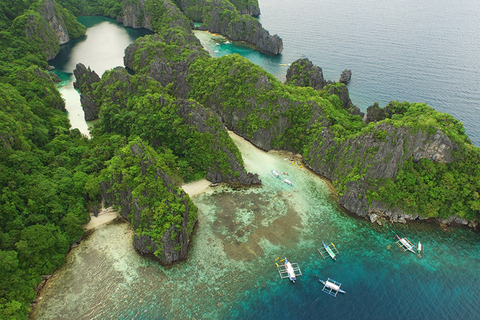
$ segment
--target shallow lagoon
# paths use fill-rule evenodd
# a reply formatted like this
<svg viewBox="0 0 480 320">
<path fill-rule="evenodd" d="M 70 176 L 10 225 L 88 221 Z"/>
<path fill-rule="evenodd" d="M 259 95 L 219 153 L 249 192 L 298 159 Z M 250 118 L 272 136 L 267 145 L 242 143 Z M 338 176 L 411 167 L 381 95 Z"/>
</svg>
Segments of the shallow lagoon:
<svg viewBox="0 0 480 320">
<path fill-rule="evenodd" d="M 33 315 L 32 319 L 272 319 L 285 316 L 295 319 L 315 319 L 328 310 L 336 310 L 328 316 L 334 319 L 426 319 L 473 318 L 479 311 L 480 281 L 477 275 L 480 266 L 478 234 L 468 230 L 450 228 L 446 232 L 431 224 L 389 225 L 379 226 L 351 216 L 338 209 L 328 184 L 304 168 L 285 160 L 286 155 L 278 152 L 263 153 L 242 139 L 233 136 L 245 160 L 247 169 L 260 175 L 264 183 L 263 187 L 237 190 L 222 186 L 208 189 L 205 193 L 192 197 L 199 210 L 199 221 L 188 260 L 167 269 L 153 261 L 136 254 L 131 245 L 131 232 L 126 224 L 113 224 L 101 227 L 69 255 L 67 264 L 49 282 L 43 293 L 40 305 Z M 275 263 L 285 257 L 300 265 L 303 274 L 294 285 L 288 279 L 280 279 Z M 414 242 L 421 241 L 425 246 L 423 257 L 401 251 L 394 243 L 396 232 Z M 343 283 L 342 287 L 347 293 L 334 298 L 322 292 L 318 277 L 325 279 L 329 277 Z M 334 242 L 340 252 L 337 261 L 322 258 L 316 249 L 321 246 L 321 241 Z M 270 174 L 272 169 L 287 173 L 294 186 L 288 186 Z"/>
</svg>

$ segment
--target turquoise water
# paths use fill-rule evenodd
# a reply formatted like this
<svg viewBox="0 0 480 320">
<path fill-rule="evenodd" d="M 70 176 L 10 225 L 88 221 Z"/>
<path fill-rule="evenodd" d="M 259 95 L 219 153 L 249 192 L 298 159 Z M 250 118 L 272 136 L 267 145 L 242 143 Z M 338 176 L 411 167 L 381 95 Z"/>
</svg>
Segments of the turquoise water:
<svg viewBox="0 0 480 320">
<path fill-rule="evenodd" d="M 249 171 L 257 172 L 265 183 L 262 187 L 235 191 L 227 187 L 210 188 L 206 193 L 192 197 L 199 210 L 199 222 L 187 260 L 168 269 L 135 253 L 131 246 L 131 232 L 126 224 L 107 225 L 98 230 L 72 252 L 65 267 L 56 274 L 42 295 L 42 302 L 33 314 L 32 319 L 274 319 L 281 317 L 296 319 L 453 319 L 476 319 L 479 311 L 480 281 L 478 275 L 480 250 L 478 234 L 469 230 L 450 228 L 445 231 L 431 224 L 393 225 L 386 223 L 381 226 L 350 216 L 337 208 L 334 195 L 327 183 L 299 165 L 286 160 L 291 156 L 275 152 L 265 153 L 239 138 L 235 138 Z M 295 284 L 279 277 L 276 265 L 285 256 L 292 262 L 298 263 L 303 274 Z M 421 241 L 426 248 L 422 256 L 401 251 L 395 244 L 395 234 L 408 237 L 414 243 Z M 340 282 L 347 293 L 332 297 L 322 292 L 318 279 L 329 278 Z M 340 252 L 336 261 L 324 259 L 317 251 L 323 241 L 334 243 Z M 271 169 L 287 173 L 294 186 L 289 186 L 271 174 Z"/>
<path fill-rule="evenodd" d="M 245 56 L 280 79 L 284 80 L 288 64 L 304 56 L 323 69 L 326 79 L 337 80 L 344 69 L 351 69 L 353 74 L 349 87 L 350 95 L 354 104 L 364 111 L 376 101 L 382 106 L 393 100 L 427 103 L 438 111 L 448 113 L 462 121 L 474 145 L 480 148 L 480 128 L 477 124 L 480 119 L 480 2 L 476 0 L 426 0 L 422 1 L 406 0 L 345 0 L 341 1 L 319 0 L 259 0 L 261 12 L 260 22 L 272 34 L 278 34 L 283 40 L 284 50 L 280 57 L 274 57 L 231 46 L 219 46 L 217 56 L 237 52 Z"/>
<path fill-rule="evenodd" d="M 81 106 L 79 92 L 72 86 L 75 79 L 73 71 L 78 63 L 82 63 L 93 70 L 100 76 L 107 70 L 123 65 L 124 49 L 136 39 L 147 34 L 152 33 L 144 29 L 125 28 L 118 24 L 112 19 L 96 16 L 94 17 L 79 17 L 78 21 L 87 27 L 86 36 L 80 39 L 74 40 L 62 46 L 60 51 L 54 59 L 48 62 L 55 67 L 55 72 L 59 77 L 61 81 L 57 87 L 66 102 L 66 107 L 72 127 L 77 128 L 84 134 L 89 136 L 89 131 L 88 124 L 85 122 L 83 110 Z"/>
</svg>

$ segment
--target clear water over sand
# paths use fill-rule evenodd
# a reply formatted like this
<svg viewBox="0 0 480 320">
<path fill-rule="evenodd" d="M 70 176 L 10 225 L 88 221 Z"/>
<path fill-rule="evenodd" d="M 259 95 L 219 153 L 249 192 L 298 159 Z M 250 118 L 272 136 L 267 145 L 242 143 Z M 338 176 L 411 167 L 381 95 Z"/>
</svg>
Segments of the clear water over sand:
<svg viewBox="0 0 480 320">
<path fill-rule="evenodd" d="M 192 197 L 199 209 L 199 222 L 187 261 L 166 269 L 150 259 L 139 256 L 131 247 L 131 232 L 125 223 L 105 226 L 96 231 L 71 254 L 65 267 L 49 282 L 40 305 L 33 315 L 34 319 L 272 319 L 287 316 L 292 319 L 316 319 L 327 310 L 334 310 L 329 319 L 450 319 L 454 317 L 471 318 L 479 312 L 480 279 L 476 276 L 480 267 L 478 234 L 462 229 L 444 231 L 428 224 L 379 226 L 345 214 L 336 207 L 334 197 L 327 184 L 304 168 L 285 160 L 289 155 L 274 152 L 264 153 L 238 137 L 233 137 L 242 152 L 248 171 L 258 172 L 264 183 L 262 187 L 243 190 L 233 190 L 227 187 L 208 188 L 205 193 Z M 280 278 L 275 263 L 286 257 L 292 262 L 298 262 L 303 273 L 295 284 Z M 401 251 L 394 243 L 396 233 L 414 242 L 422 241 L 426 250 L 422 257 Z M 343 283 L 342 287 L 347 293 L 334 298 L 322 292 L 318 279 L 329 277 Z M 335 243 L 340 253 L 337 260 L 323 259 L 317 251 L 322 241 Z M 287 173 L 294 186 L 289 186 L 271 174 L 271 169 Z"/>
</svg>

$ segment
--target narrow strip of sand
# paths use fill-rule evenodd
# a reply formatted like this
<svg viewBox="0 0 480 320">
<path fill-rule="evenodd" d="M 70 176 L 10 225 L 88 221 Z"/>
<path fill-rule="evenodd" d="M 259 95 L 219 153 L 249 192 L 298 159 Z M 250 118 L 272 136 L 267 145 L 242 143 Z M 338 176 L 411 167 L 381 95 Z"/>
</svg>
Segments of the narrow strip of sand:
<svg viewBox="0 0 480 320">
<path fill-rule="evenodd" d="M 83 226 L 85 230 L 89 230 L 97 228 L 100 226 L 109 222 L 116 219 L 119 215 L 117 211 L 116 211 L 111 207 L 100 210 L 97 217 L 96 218 L 92 213 L 91 218 L 91 219 L 88 224 L 83 225 Z"/>
<path fill-rule="evenodd" d="M 205 192 L 211 183 L 207 180 L 206 179 L 203 179 L 182 185 L 182 189 L 191 197 L 202 193 Z"/>
</svg>

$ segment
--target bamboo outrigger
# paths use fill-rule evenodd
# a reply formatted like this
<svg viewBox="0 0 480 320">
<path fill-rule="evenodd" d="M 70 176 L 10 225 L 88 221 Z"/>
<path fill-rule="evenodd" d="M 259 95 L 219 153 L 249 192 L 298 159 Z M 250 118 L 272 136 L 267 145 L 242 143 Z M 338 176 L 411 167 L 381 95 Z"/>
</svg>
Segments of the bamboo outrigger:
<svg viewBox="0 0 480 320">
<path fill-rule="evenodd" d="M 333 243 L 331 243 L 332 247 L 328 246 L 323 242 L 322 241 L 323 247 L 324 248 L 318 249 L 317 249 L 324 259 L 326 258 L 327 254 L 334 260 L 336 260 L 336 252 L 338 255 L 339 251 L 338 250 Z"/>
<path fill-rule="evenodd" d="M 332 296 L 336 297 L 339 292 L 342 293 L 346 293 L 344 290 L 340 289 L 341 285 L 342 284 L 332 279 L 328 278 L 328 280 L 326 281 L 319 279 L 319 283 L 320 282 L 325 285 L 324 286 L 322 290 L 324 292 Z"/>
<path fill-rule="evenodd" d="M 397 234 L 398 241 L 396 241 L 396 243 L 405 253 L 407 250 L 413 253 L 415 253 L 414 247 L 415 249 L 415 247 L 412 242 L 405 237 L 406 238 L 400 238 Z"/>
<path fill-rule="evenodd" d="M 298 263 L 292 263 L 288 261 L 286 257 L 285 256 L 284 262 L 285 260 L 284 264 L 280 264 L 276 263 L 277 268 L 279 272 L 279 274 L 282 279 L 287 278 L 289 278 L 294 284 L 297 276 L 301 276 L 302 274 L 299 266 Z"/>
</svg>

